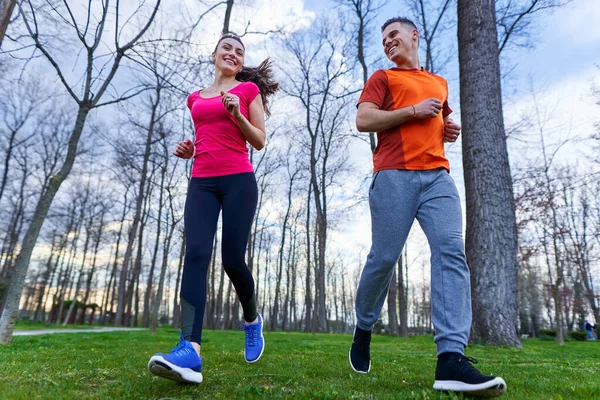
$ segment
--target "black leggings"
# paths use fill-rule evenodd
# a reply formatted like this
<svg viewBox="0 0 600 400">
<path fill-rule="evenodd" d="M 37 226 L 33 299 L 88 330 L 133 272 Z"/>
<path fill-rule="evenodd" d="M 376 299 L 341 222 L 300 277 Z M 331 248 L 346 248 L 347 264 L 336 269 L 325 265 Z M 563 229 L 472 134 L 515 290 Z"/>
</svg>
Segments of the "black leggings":
<svg viewBox="0 0 600 400">
<path fill-rule="evenodd" d="M 257 317 L 253 277 L 245 262 L 245 253 L 257 203 L 258 191 L 254 173 L 244 173 L 217 177 L 203 178 L 191 178 L 189 185 L 184 213 L 186 249 L 180 295 L 181 299 L 181 329 L 186 340 L 200 343 L 206 300 L 208 267 L 210 263 L 219 214 L 222 207 L 222 261 L 224 269 L 234 286 L 243 309 L 245 321 L 251 322 Z"/>
</svg>

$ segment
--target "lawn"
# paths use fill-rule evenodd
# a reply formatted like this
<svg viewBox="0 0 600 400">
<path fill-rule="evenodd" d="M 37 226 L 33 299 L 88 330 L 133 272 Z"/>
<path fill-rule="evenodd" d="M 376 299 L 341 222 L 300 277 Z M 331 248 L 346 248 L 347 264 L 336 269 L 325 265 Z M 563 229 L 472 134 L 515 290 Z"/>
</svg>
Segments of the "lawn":
<svg viewBox="0 0 600 400">
<path fill-rule="evenodd" d="M 179 335 L 175 330 L 163 328 L 154 336 L 146 332 L 82 333 L 14 337 L 11 346 L 0 346 L 0 399 L 192 399 L 200 398 L 221 399 L 250 398 L 339 398 L 454 399 L 463 397 L 431 391 L 435 366 L 435 348 L 431 336 L 403 339 L 386 336 L 374 336 L 372 346 L 372 369 L 370 374 L 362 376 L 351 371 L 347 359 L 351 335 L 265 332 L 266 350 L 260 361 L 254 364 L 246 364 L 243 358 L 243 331 L 205 331 L 203 345 L 204 367 L 204 382 L 199 385 L 185 385 L 151 376 L 146 367 L 149 356 L 158 351 L 167 351 L 176 344 Z M 507 381 L 508 391 L 503 399 L 600 399 L 600 342 L 568 342 L 560 348 L 554 342 L 529 339 L 521 350 L 515 349 L 471 346 L 466 354 L 478 358 L 481 371 L 502 376 Z"/>
</svg>

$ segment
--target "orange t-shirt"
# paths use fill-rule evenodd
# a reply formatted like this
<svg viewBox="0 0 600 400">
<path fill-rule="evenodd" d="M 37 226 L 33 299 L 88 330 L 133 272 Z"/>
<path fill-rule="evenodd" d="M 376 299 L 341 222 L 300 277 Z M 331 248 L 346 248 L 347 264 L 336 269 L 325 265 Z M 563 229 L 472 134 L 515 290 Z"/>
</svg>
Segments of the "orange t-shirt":
<svg viewBox="0 0 600 400">
<path fill-rule="evenodd" d="M 448 87 L 445 79 L 422 69 L 405 70 L 397 68 L 386 70 L 378 70 L 369 78 L 363 90 L 358 103 L 368 102 L 376 104 L 379 109 L 388 111 L 418 104 L 422 101 L 432 97 L 440 100 L 443 104 L 442 112 L 436 117 L 424 119 L 412 119 L 400 125 L 377 133 L 378 144 L 373 155 L 374 172 L 391 169 L 410 170 L 428 170 L 442 168 L 449 170 L 449 162 L 445 156 L 443 138 L 444 118 L 453 112 L 448 105 Z"/>
</svg>

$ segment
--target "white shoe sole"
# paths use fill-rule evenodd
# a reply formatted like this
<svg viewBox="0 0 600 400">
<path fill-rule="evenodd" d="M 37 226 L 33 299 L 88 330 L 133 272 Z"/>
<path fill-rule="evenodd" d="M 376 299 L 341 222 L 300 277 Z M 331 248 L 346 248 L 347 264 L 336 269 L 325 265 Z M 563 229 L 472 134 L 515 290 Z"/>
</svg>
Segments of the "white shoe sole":
<svg viewBox="0 0 600 400">
<path fill-rule="evenodd" d="M 261 337 L 263 344 L 262 350 L 256 359 L 251 361 L 249 360 L 248 359 L 246 355 L 246 351 L 244 348 L 244 356 L 247 363 L 253 363 L 258 361 L 261 357 L 263 353 L 265 348 L 265 344 L 264 337 L 261 329 Z"/>
<path fill-rule="evenodd" d="M 371 361 L 369 361 L 369 366 L 367 371 L 360 371 L 355 369 L 352 363 L 351 356 L 351 350 L 350 348 L 349 355 L 349 362 L 351 367 L 353 371 L 358 373 L 361 374 L 366 374 L 370 372 L 371 366 Z"/>
<path fill-rule="evenodd" d="M 154 375 L 165 378 L 184 383 L 201 383 L 203 379 L 202 373 L 194 371 L 188 368 L 182 368 L 175 365 L 166 360 L 161 356 L 155 355 L 150 360 L 148 364 L 149 371 Z"/>
<path fill-rule="evenodd" d="M 469 384 L 458 381 L 440 381 L 436 380 L 433 386 L 434 390 L 459 392 L 471 394 L 477 396 L 490 398 L 499 396 L 506 392 L 507 386 L 505 382 L 502 378 L 497 377 L 492 380 L 479 384 Z"/>
</svg>

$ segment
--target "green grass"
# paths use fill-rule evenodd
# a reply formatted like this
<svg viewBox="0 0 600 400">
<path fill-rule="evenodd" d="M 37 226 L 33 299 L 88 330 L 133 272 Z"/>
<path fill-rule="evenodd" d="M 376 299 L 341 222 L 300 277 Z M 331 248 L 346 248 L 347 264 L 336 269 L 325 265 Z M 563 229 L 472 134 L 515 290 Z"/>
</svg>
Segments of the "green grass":
<svg viewBox="0 0 600 400">
<path fill-rule="evenodd" d="M 0 346 L 0 399 L 171 399 L 298 398 L 456 399 L 463 397 L 431 391 L 435 366 L 435 347 L 431 337 L 418 337 L 403 339 L 385 336 L 374 336 L 372 344 L 372 369 L 370 374 L 362 376 L 351 371 L 347 358 L 351 335 L 341 335 L 265 332 L 266 350 L 258 364 L 246 364 L 243 358 L 243 331 L 205 331 L 203 345 L 204 367 L 204 382 L 199 385 L 184 385 L 149 375 L 146 365 L 149 358 L 156 351 L 168 351 L 178 340 L 177 331 L 162 328 L 156 336 L 145 332 L 85 333 L 14 337 L 11 346 Z M 524 342 L 524 350 L 471 346 L 466 353 L 480 360 L 479 368 L 484 372 L 500 375 L 506 380 L 509 389 L 504 399 L 600 399 L 600 342 L 568 342 L 560 348 L 553 341 L 530 340 Z"/>
<path fill-rule="evenodd" d="M 89 325 L 87 323 L 83 325 L 71 324 L 67 326 L 63 327 L 61 323 L 58 327 L 55 323 L 48 325 L 42 322 L 23 320 L 18 320 L 15 326 L 14 330 L 28 330 L 63 329 L 91 329 L 101 327 L 101 326 L 97 324 Z"/>
</svg>

